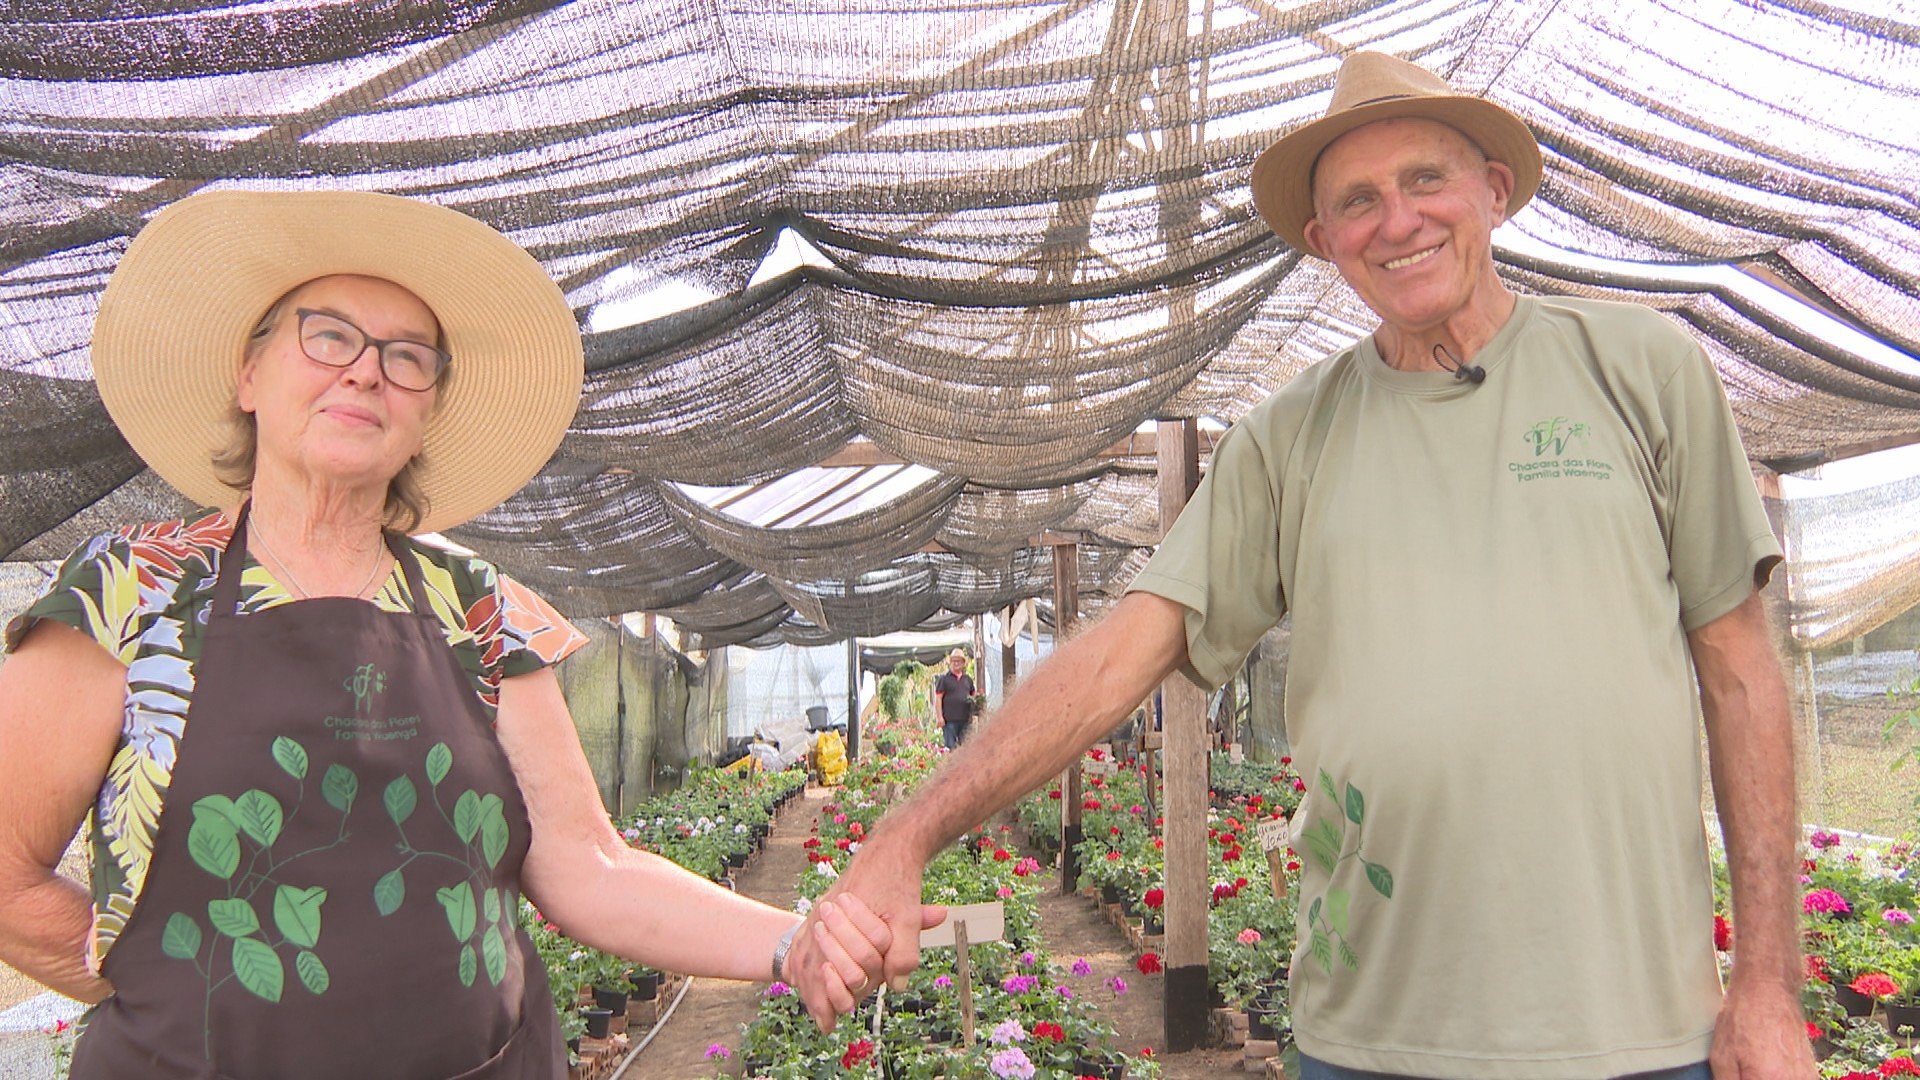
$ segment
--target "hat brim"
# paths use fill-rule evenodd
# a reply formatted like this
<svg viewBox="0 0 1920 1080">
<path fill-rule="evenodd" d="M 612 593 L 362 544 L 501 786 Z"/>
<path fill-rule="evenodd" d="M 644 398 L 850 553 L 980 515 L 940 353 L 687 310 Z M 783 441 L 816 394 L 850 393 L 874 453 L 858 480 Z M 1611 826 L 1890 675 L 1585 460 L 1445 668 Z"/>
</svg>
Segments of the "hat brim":
<svg viewBox="0 0 1920 1080">
<path fill-rule="evenodd" d="M 1257 158 L 1252 171 L 1251 188 L 1256 208 L 1271 229 L 1296 250 L 1318 256 L 1305 241 L 1305 225 L 1315 215 L 1312 194 L 1313 170 L 1321 153 L 1334 141 L 1359 127 L 1383 120 L 1409 118 L 1434 120 L 1454 128 L 1476 144 L 1490 161 L 1502 162 L 1514 172 L 1515 185 L 1506 210 L 1510 218 L 1536 193 L 1542 177 L 1542 160 L 1538 143 L 1526 125 L 1511 112 L 1482 98 L 1460 95 L 1398 97 L 1357 106 L 1309 123 L 1277 141 Z"/>
<path fill-rule="evenodd" d="M 519 489 L 552 457 L 578 408 L 585 366 L 579 328 L 562 293 L 538 262 L 496 230 L 450 208 L 376 192 L 215 192 L 196 195 L 165 208 L 134 239 L 103 294 L 93 336 L 92 363 L 100 396 L 119 429 L 149 467 L 189 498 L 203 505 L 232 507 L 242 496 L 218 478 L 211 460 L 224 443 L 247 335 L 272 302 L 303 283 L 330 275 L 362 275 L 389 280 L 413 292 L 434 312 L 453 360 L 449 389 L 430 418 L 416 475 L 427 506 L 419 531 L 445 530 L 490 509 Z"/>
</svg>

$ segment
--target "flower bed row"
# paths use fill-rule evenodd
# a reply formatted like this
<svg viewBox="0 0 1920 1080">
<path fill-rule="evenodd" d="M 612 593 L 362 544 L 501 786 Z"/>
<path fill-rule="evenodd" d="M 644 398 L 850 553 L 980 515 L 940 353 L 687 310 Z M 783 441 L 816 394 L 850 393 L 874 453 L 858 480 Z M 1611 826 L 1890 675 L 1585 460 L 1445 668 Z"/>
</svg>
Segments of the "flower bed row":
<svg viewBox="0 0 1920 1080">
<path fill-rule="evenodd" d="M 1916 859 L 1913 844 L 1897 843 L 1885 846 L 1846 842 L 1835 832 L 1816 830 L 1809 835 L 1810 856 L 1802 862 L 1802 903 L 1807 976 L 1802 1000 L 1809 1019 L 1808 1032 L 1822 1056 L 1821 1075 L 1850 1080 L 1920 1073 L 1910 1049 L 1920 1031 L 1920 928 L 1915 925 L 1920 902 L 1912 877 Z M 1726 916 L 1723 862 L 1715 865 L 1722 900 L 1715 924 L 1716 946 L 1729 955 L 1738 938 Z"/>
</svg>

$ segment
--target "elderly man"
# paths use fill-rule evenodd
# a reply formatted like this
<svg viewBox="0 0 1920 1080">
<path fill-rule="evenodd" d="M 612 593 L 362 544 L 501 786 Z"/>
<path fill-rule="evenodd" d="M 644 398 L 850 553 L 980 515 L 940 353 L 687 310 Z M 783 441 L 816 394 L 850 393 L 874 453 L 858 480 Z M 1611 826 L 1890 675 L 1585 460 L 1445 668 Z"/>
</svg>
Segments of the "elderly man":
<svg viewBox="0 0 1920 1080">
<path fill-rule="evenodd" d="M 974 680 L 966 672 L 968 656 L 956 647 L 946 658 L 948 670 L 936 678 L 933 687 L 936 711 L 942 722 L 943 745 L 949 750 L 957 749 L 965 739 L 971 726 L 973 714 L 972 699 L 976 692 Z"/>
<path fill-rule="evenodd" d="M 1644 307 L 1513 294 L 1496 273 L 1489 235 L 1536 190 L 1540 149 L 1518 118 L 1394 57 L 1360 52 L 1344 63 L 1327 115 L 1280 140 L 1255 165 L 1252 188 L 1263 217 L 1284 239 L 1333 264 L 1382 320 L 1373 335 L 1295 378 L 1221 440 L 1208 477 L 1120 606 L 1031 675 L 992 726 L 877 829 L 836 888 L 860 895 L 897 926 L 888 971 L 912 967 L 922 861 L 958 833 L 1057 772 L 1173 670 L 1209 687 L 1228 679 L 1263 632 L 1289 611 L 1294 621 L 1286 719 L 1295 759 L 1312 786 L 1292 829 L 1304 866 L 1292 987 L 1294 1029 L 1308 1080 L 1366 1075 L 1565 1080 L 1630 1076 L 1807 1078 L 1814 1068 L 1800 1013 L 1792 740 L 1783 686 L 1756 591 L 1779 558 L 1721 387 L 1703 351 L 1673 324 Z M 1712 951 L 1710 882 L 1693 708 L 1704 714 L 1714 788 L 1732 872 L 1738 960 L 1723 992 Z"/>
</svg>

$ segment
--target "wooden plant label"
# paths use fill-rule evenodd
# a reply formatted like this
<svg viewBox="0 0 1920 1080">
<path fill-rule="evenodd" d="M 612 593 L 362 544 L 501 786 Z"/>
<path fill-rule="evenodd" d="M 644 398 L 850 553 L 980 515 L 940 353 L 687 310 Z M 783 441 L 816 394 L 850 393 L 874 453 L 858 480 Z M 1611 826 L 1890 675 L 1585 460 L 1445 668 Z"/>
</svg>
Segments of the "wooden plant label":
<svg viewBox="0 0 1920 1080">
<path fill-rule="evenodd" d="M 945 920 L 934 927 L 921 931 L 920 948 L 956 947 L 954 927 L 963 922 L 966 926 L 967 940 L 975 944 L 1002 940 L 1004 933 L 1004 903 L 998 900 L 991 902 L 949 906 Z"/>
<path fill-rule="evenodd" d="M 1262 850 L 1269 852 L 1286 850 L 1290 845 L 1290 822 L 1283 817 L 1259 822 L 1256 828 L 1258 839 Z"/>
</svg>

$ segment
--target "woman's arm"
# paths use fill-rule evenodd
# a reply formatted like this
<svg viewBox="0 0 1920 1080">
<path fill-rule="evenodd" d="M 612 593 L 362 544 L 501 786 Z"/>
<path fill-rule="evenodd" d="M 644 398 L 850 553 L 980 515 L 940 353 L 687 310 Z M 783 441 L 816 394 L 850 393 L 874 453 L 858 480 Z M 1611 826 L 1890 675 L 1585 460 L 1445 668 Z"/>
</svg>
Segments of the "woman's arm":
<svg viewBox="0 0 1920 1080">
<path fill-rule="evenodd" d="M 110 984 L 86 970 L 87 937 L 93 916 L 87 888 L 55 871 L 99 790 L 118 744 L 126 698 L 126 667 L 91 639 L 59 622 L 40 622 L 0 669 L 0 762 L 5 762 L 6 782 L 0 785 L 0 960 L 55 990 L 85 1002 L 98 1002 L 112 993 Z"/>
<path fill-rule="evenodd" d="M 533 838 L 523 875 L 524 890 L 543 913 L 571 938 L 607 952 L 677 972 L 742 980 L 768 980 L 775 941 L 801 918 L 731 892 L 658 856 L 629 847 L 610 822 L 552 669 L 543 669 L 502 682 L 497 731 L 530 812 Z M 889 943 L 884 925 L 856 901 L 823 913 L 819 942 L 833 972 L 827 980 L 850 1008 L 853 998 L 845 987 L 863 988 L 877 981 L 882 954 Z"/>
</svg>

